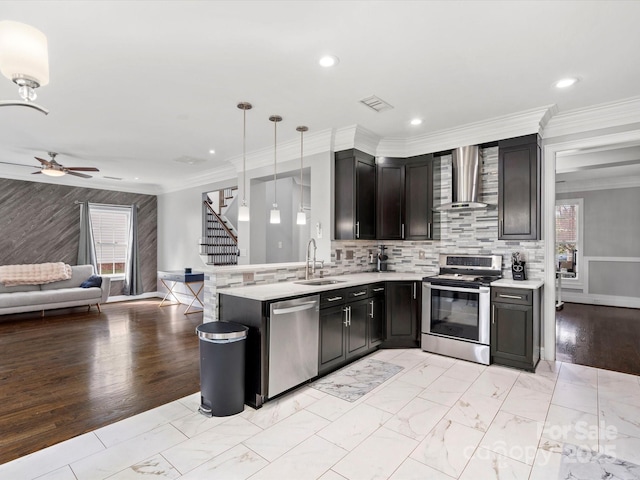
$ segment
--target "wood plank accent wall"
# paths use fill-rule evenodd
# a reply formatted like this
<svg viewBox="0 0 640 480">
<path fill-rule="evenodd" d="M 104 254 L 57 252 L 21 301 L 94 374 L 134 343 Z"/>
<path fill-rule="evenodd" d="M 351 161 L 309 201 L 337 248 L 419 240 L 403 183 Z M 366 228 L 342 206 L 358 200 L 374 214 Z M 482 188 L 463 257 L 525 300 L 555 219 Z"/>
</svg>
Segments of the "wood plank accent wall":
<svg viewBox="0 0 640 480">
<path fill-rule="evenodd" d="M 7 179 L 0 178 L 0 265 L 51 262 L 63 262 L 76 266 L 79 237 L 79 205 L 74 204 L 75 201 L 87 201 L 94 203 L 121 205 L 138 204 L 138 234 L 144 292 L 156 292 L 157 262 L 157 196 L 114 191 Z M 122 295 L 123 281 L 112 282 L 111 295 Z"/>
</svg>

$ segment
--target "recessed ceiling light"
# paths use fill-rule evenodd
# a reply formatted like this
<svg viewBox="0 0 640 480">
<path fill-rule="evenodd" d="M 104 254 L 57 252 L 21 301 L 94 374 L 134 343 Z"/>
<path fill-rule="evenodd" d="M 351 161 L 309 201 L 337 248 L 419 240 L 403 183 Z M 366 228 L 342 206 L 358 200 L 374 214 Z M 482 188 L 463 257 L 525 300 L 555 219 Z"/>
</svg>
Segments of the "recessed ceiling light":
<svg viewBox="0 0 640 480">
<path fill-rule="evenodd" d="M 556 88 L 566 88 L 571 86 L 575 84 L 578 80 L 577 78 L 565 78 L 558 81 L 554 84 Z"/>
<path fill-rule="evenodd" d="M 215 155 L 215 151 L 214 149 L 210 149 L 209 152 L 209 153 L 213 155 L 214 153 Z"/>
<path fill-rule="evenodd" d="M 326 68 L 334 66 L 338 64 L 339 63 L 339 59 L 335 56 L 331 55 L 327 55 L 320 58 L 319 63 L 321 66 Z"/>
<path fill-rule="evenodd" d="M 416 126 L 422 124 L 422 119 L 416 118 L 415 118 L 410 121 L 410 124 Z"/>
</svg>

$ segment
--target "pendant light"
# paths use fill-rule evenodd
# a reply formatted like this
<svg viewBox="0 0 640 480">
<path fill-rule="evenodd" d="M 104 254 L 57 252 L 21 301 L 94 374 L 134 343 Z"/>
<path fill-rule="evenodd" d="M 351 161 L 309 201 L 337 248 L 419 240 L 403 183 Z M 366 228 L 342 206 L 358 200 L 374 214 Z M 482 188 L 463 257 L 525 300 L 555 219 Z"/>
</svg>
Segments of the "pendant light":
<svg viewBox="0 0 640 480">
<path fill-rule="evenodd" d="M 304 126 L 299 126 L 295 129 L 300 133 L 300 198 L 300 208 L 297 214 L 297 225 L 306 225 L 306 216 L 304 212 L 303 205 L 303 138 L 304 132 L 308 131 L 308 127 Z"/>
<path fill-rule="evenodd" d="M 238 221 L 250 221 L 250 211 L 246 201 L 246 129 L 246 111 L 251 109 L 252 105 L 247 102 L 242 102 L 237 105 L 239 109 L 243 110 L 243 197 L 241 206 L 239 207 L 238 216 Z"/>
<path fill-rule="evenodd" d="M 274 123 L 274 199 L 273 208 L 270 212 L 270 224 L 280 224 L 280 212 L 278 208 L 277 201 L 277 174 L 276 170 L 277 162 L 277 123 L 282 121 L 282 117 L 277 115 L 273 115 L 268 118 Z"/>
</svg>

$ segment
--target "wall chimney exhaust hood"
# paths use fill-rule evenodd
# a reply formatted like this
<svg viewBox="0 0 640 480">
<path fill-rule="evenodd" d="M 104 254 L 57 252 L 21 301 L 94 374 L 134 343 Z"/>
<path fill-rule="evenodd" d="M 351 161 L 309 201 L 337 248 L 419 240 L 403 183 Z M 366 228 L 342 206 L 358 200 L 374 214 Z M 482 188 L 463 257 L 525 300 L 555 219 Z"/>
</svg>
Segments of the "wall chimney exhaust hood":
<svg viewBox="0 0 640 480">
<path fill-rule="evenodd" d="M 452 202 L 435 207 L 434 210 L 441 211 L 469 210 L 474 209 L 486 208 L 488 204 L 478 202 L 481 184 L 480 171 L 480 162 L 479 146 L 470 146 L 460 147 L 452 150 Z"/>
</svg>

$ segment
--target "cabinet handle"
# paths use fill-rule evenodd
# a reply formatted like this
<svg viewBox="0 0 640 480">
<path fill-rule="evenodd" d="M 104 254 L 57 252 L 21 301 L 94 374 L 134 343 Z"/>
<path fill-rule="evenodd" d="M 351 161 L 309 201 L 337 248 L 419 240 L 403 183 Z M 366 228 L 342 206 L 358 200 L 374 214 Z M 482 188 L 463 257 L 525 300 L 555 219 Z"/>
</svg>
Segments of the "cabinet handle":
<svg viewBox="0 0 640 480">
<path fill-rule="evenodd" d="M 430 238 L 431 238 L 432 234 L 431 236 L 431 223 L 429 222 L 427 223 L 428 227 L 428 233 L 427 237 Z"/>
<path fill-rule="evenodd" d="M 364 295 L 368 292 L 365 291 L 367 290 L 353 293 L 354 298 L 355 297 L 359 296 Z"/>
<path fill-rule="evenodd" d="M 344 326 L 347 327 L 349 326 L 349 307 L 345 307 L 344 306 L 343 311 L 345 314 Z"/>
<path fill-rule="evenodd" d="M 504 224 L 503 220 L 500 220 L 499 224 L 499 235 L 502 236 L 504 235 Z"/>
<path fill-rule="evenodd" d="M 497 295 L 502 298 L 505 298 L 522 300 L 523 298 L 522 296 L 514 295 L 502 294 Z"/>
<path fill-rule="evenodd" d="M 360 234 L 360 227 L 359 222 L 360 221 L 356 222 L 356 238 L 359 238 Z"/>
<path fill-rule="evenodd" d="M 333 302 L 339 300 L 340 300 L 344 297 L 338 296 L 337 297 L 333 297 L 325 299 L 329 302 Z"/>
<path fill-rule="evenodd" d="M 371 309 L 370 318 L 374 318 L 374 303 L 373 299 L 370 303 Z"/>
<path fill-rule="evenodd" d="M 348 325 L 350 328 L 351 324 L 351 307 L 349 307 L 351 306 L 347 307 L 348 311 Z"/>
<path fill-rule="evenodd" d="M 417 299 L 417 289 L 415 281 L 413 284 L 413 299 Z"/>
<path fill-rule="evenodd" d="M 384 291 L 384 287 L 380 287 L 378 288 L 374 288 L 373 291 L 374 292 Z"/>
<path fill-rule="evenodd" d="M 404 238 L 405 236 L 405 225 L 403 224 L 401 224 L 401 238 Z"/>
<path fill-rule="evenodd" d="M 492 324 L 495 324 L 495 305 L 492 305 Z"/>
</svg>

